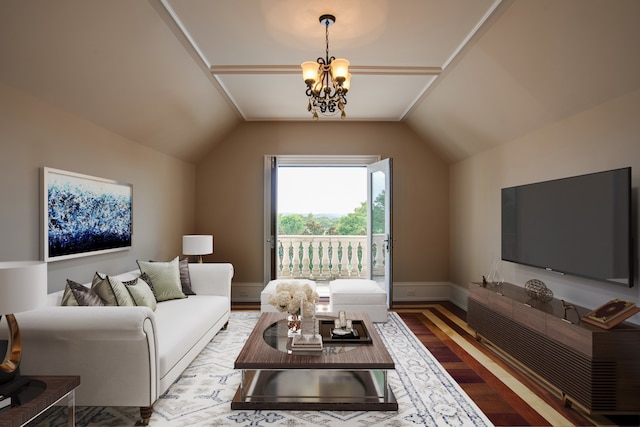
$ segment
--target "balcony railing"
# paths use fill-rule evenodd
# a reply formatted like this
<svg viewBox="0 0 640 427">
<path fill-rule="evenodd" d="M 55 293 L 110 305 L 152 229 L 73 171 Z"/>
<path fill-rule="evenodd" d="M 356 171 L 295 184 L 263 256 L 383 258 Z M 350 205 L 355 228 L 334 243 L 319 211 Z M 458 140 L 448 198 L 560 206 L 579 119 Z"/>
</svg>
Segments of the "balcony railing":
<svg viewBox="0 0 640 427">
<path fill-rule="evenodd" d="M 374 235 L 372 247 L 372 262 L 367 259 L 367 236 L 317 235 L 282 235 L 278 238 L 277 249 L 277 278 L 307 278 L 315 280 L 333 280 L 339 278 L 366 278 L 370 268 L 373 276 L 384 275 L 385 264 L 384 235 Z"/>
</svg>

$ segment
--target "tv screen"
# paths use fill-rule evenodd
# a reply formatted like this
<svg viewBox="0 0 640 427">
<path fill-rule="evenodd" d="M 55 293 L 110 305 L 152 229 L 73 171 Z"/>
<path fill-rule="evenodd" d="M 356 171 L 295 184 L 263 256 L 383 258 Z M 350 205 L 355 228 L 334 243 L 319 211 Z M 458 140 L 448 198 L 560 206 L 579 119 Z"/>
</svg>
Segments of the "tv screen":
<svg viewBox="0 0 640 427">
<path fill-rule="evenodd" d="M 633 287 L 633 270 L 631 224 L 631 167 L 502 189 L 502 260 L 541 268 L 552 271 Z"/>
</svg>

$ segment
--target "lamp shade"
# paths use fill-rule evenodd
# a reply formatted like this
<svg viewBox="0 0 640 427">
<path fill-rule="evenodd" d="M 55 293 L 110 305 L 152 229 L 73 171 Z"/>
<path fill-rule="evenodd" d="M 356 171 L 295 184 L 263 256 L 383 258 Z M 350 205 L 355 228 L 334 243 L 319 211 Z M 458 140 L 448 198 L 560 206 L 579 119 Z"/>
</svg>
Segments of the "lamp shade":
<svg viewBox="0 0 640 427">
<path fill-rule="evenodd" d="M 204 255 L 213 253 L 213 235 L 183 235 L 183 254 L 188 255 Z"/>
<path fill-rule="evenodd" d="M 347 79 L 348 74 L 349 61 L 345 59 L 340 58 L 332 61 L 331 64 L 331 69 L 333 77 L 336 81 L 343 81 Z"/>
<path fill-rule="evenodd" d="M 318 62 L 314 61 L 308 61 L 301 64 L 304 82 L 308 84 L 314 84 L 318 78 L 318 72 L 319 66 Z"/>
<path fill-rule="evenodd" d="M 17 313 L 43 307 L 47 304 L 47 264 L 39 261 L 10 261 L 8 262 L 0 262 L 0 315 Z"/>
</svg>

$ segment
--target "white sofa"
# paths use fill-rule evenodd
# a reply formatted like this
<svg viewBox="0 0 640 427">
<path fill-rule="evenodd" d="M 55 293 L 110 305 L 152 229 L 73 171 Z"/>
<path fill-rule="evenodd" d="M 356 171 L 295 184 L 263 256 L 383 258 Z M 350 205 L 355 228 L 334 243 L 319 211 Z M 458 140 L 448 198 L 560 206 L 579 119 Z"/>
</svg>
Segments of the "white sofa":
<svg viewBox="0 0 640 427">
<path fill-rule="evenodd" d="M 23 347 L 21 373 L 25 375 L 80 375 L 81 384 L 75 394 L 76 406 L 137 406 L 141 408 L 141 418 L 148 420 L 154 403 L 221 329 L 227 326 L 231 309 L 231 282 L 233 275 L 233 265 L 225 263 L 188 264 L 192 289 L 196 294 L 187 298 L 158 302 L 155 311 L 145 306 L 68 307 L 60 306 L 63 290 L 50 294 L 47 307 L 15 315 L 21 332 Z M 112 276 L 123 281 L 130 280 L 139 275 L 139 270 Z"/>
</svg>

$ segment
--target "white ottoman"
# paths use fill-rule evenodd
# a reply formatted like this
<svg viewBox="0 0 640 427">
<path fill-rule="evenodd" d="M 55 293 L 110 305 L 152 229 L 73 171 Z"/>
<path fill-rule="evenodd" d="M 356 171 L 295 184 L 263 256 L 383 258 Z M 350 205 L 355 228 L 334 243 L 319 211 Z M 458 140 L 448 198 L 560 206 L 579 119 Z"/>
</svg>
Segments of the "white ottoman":
<svg viewBox="0 0 640 427">
<path fill-rule="evenodd" d="M 275 306 L 271 305 L 269 302 L 269 298 L 271 294 L 275 292 L 276 288 L 279 283 L 290 283 L 305 284 L 309 284 L 314 291 L 316 290 L 316 282 L 311 280 L 303 279 L 277 279 L 269 281 L 261 293 L 261 312 L 276 312 L 278 311 Z"/>
<path fill-rule="evenodd" d="M 388 320 L 387 313 L 387 293 L 374 280 L 358 279 L 339 279 L 330 282 L 330 311 L 335 314 L 341 311 L 350 312 L 366 312 L 373 322 L 385 322 Z"/>
</svg>

